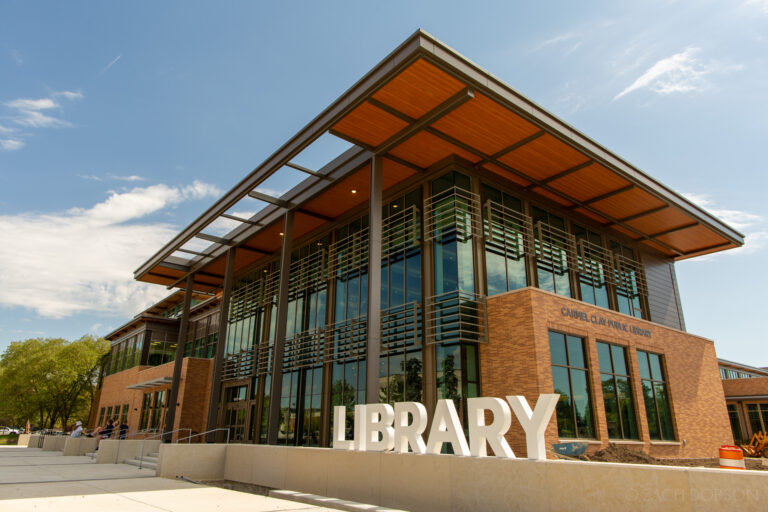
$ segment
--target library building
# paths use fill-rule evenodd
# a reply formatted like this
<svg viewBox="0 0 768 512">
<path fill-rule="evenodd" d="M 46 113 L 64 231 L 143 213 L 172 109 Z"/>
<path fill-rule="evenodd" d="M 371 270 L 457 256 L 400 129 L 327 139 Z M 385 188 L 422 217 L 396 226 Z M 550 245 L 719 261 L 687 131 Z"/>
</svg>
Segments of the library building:
<svg viewBox="0 0 768 512">
<path fill-rule="evenodd" d="M 136 431 L 167 433 L 173 440 L 196 434 L 198 441 L 325 447 L 354 436 L 355 405 L 420 402 L 430 419 L 444 404 L 452 404 L 462 429 L 467 431 L 469 398 L 524 396 L 533 408 L 542 395 L 559 394 L 544 436 L 548 452 L 554 445 L 582 441 L 591 452 L 615 443 L 662 458 L 715 458 L 719 446 L 734 442 L 734 414 L 742 431 L 768 420 L 768 387 L 756 401 L 744 397 L 753 391 L 732 386 L 709 338 L 687 332 L 675 275 L 675 262 L 742 246 L 743 235 L 556 117 L 430 35 L 418 30 L 135 271 L 136 280 L 168 287 L 174 293 L 109 335 L 112 345 L 91 423 L 120 416 Z M 524 427 L 514 420 L 504 436 L 517 457 L 527 457 Z M 741 369 L 765 377 L 768 371 Z"/>
</svg>

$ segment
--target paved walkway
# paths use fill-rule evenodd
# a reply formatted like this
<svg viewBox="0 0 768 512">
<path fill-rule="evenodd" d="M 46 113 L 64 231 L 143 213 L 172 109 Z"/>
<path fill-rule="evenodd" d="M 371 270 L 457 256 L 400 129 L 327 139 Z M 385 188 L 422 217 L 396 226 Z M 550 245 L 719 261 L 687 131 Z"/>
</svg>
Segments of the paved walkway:
<svg viewBox="0 0 768 512">
<path fill-rule="evenodd" d="M 109 510 L 124 512 L 201 512 L 206 511 L 251 512 L 292 511 L 319 512 L 332 510 L 300 503 L 194 484 L 188 482 L 155 477 L 155 471 L 122 464 L 95 464 L 89 457 L 69 456 L 65 457 L 59 452 L 44 451 L 36 448 L 0 447 L 0 512 L 56 511 L 101 512 Z"/>
</svg>

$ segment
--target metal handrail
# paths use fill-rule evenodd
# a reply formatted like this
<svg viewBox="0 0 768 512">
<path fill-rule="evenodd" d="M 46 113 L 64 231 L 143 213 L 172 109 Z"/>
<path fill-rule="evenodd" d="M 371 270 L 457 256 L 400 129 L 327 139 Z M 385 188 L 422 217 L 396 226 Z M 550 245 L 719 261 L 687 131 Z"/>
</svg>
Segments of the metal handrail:
<svg viewBox="0 0 768 512">
<path fill-rule="evenodd" d="M 131 433 L 127 433 L 124 438 L 120 436 L 119 431 L 117 437 L 118 444 L 116 450 L 115 464 L 117 464 L 119 460 L 120 441 L 129 439 L 129 437 L 145 433 L 152 431 L 158 431 L 154 428 L 145 428 L 147 429 L 138 430 Z"/>
<path fill-rule="evenodd" d="M 223 430 L 227 432 L 227 437 L 226 444 L 229 444 L 230 438 L 230 428 L 215 428 L 202 433 L 195 434 L 184 438 L 177 439 L 177 444 L 184 440 L 188 440 L 188 444 L 191 442 L 190 439 L 194 437 L 202 436 L 212 432 Z"/>
<path fill-rule="evenodd" d="M 190 428 L 180 428 L 170 431 L 164 431 L 157 434 L 149 437 L 142 440 L 141 450 L 139 456 L 139 469 L 142 469 L 143 465 L 144 449 L 146 440 L 150 440 L 159 436 L 163 436 L 167 434 L 172 434 L 179 431 L 184 430 L 188 431 L 191 435 L 192 429 Z"/>
</svg>

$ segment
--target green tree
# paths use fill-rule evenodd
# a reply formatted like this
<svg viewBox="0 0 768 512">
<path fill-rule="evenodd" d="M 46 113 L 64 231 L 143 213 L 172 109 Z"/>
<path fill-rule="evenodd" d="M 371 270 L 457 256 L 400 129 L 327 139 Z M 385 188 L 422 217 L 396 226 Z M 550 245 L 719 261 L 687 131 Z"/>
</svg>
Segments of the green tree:
<svg viewBox="0 0 768 512">
<path fill-rule="evenodd" d="M 77 416 L 85 419 L 90 408 L 98 378 L 102 356 L 108 351 L 109 345 L 105 340 L 87 335 L 73 342 L 58 338 L 39 338 L 13 342 L 0 357 L 0 396 L 2 396 L 2 415 L 13 417 L 17 423 L 24 423 L 28 418 L 42 427 L 54 428 L 58 424 L 66 428 L 71 418 Z"/>
</svg>

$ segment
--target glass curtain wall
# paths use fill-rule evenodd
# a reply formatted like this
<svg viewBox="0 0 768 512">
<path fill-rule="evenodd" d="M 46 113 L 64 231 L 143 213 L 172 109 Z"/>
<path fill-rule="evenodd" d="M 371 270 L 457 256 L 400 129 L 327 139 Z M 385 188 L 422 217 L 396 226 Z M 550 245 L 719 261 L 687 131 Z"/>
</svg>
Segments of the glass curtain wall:
<svg viewBox="0 0 768 512">
<path fill-rule="evenodd" d="M 577 243 L 577 264 L 578 262 L 580 296 L 582 301 L 605 308 L 609 308 L 607 277 L 611 269 L 611 262 L 609 252 L 603 247 L 601 234 L 579 225 L 573 225 L 574 233 Z"/>
<path fill-rule="evenodd" d="M 351 437 L 353 430 L 353 420 L 354 404 L 365 403 L 366 367 L 365 355 L 367 336 L 366 332 L 368 281 L 368 228 L 369 220 L 367 214 L 334 231 L 334 241 L 329 252 L 329 271 L 335 285 L 335 296 L 333 316 L 334 322 L 326 332 L 331 344 L 332 373 L 331 390 L 331 407 L 342 405 L 346 407 L 346 427 L 347 437 Z M 331 430 L 334 422 L 329 418 Z"/>
<path fill-rule="evenodd" d="M 379 400 L 391 404 L 401 401 L 422 401 L 422 356 L 420 343 L 421 337 L 422 308 L 421 211 L 420 193 L 417 189 L 395 199 L 383 207 L 381 291 L 382 325 L 382 351 L 380 359 Z"/>
<path fill-rule="evenodd" d="M 276 307 L 278 267 L 274 264 L 268 264 L 252 271 L 234 283 L 227 320 L 227 330 L 222 378 L 225 381 L 246 381 L 250 387 L 245 396 L 247 400 L 238 404 L 237 409 L 244 412 L 225 413 L 225 422 L 235 419 L 238 425 L 245 426 L 245 417 L 241 423 L 238 417 L 246 414 L 248 407 L 261 421 L 251 418 L 251 428 L 239 434 L 245 439 L 257 439 L 266 441 L 266 423 L 269 401 L 269 388 Z"/>
<path fill-rule="evenodd" d="M 645 293 L 643 285 L 642 266 L 634 259 L 634 251 L 630 248 L 615 241 L 610 241 L 610 248 L 614 255 L 615 263 L 614 273 L 615 275 L 615 294 L 617 302 L 618 311 L 625 314 L 639 318 L 644 318 L 642 303 L 641 298 Z"/>
<path fill-rule="evenodd" d="M 565 221 L 562 217 L 553 214 L 536 206 L 532 206 L 532 218 L 534 226 L 538 284 L 539 288 L 568 297 L 572 297 L 571 286 L 569 272 L 571 268 L 570 261 L 573 249 L 571 245 L 571 235 L 567 233 Z"/>
<path fill-rule="evenodd" d="M 476 343 L 471 342 L 479 338 L 477 313 L 475 300 L 476 296 L 473 238 L 480 230 L 476 199 L 472 196 L 470 178 L 454 170 L 436 179 L 431 184 L 431 214 L 433 218 L 428 228 L 432 230 L 430 236 L 433 241 L 434 289 L 435 296 L 432 305 L 434 312 L 433 340 L 436 344 L 436 383 L 438 399 L 452 399 L 462 418 L 465 414 L 464 402 L 467 398 L 479 396 L 479 376 Z"/>
<path fill-rule="evenodd" d="M 527 246 L 530 242 L 528 238 L 532 236 L 530 220 L 523 212 L 522 200 L 485 184 L 482 187 L 483 222 L 486 268 L 487 292 L 489 296 L 521 288 L 527 286 L 526 261 Z"/>
<path fill-rule="evenodd" d="M 285 349 L 281 403 L 281 421 L 278 433 L 278 442 L 290 445 L 309 446 L 319 446 L 320 441 L 322 384 L 323 376 L 323 346 L 327 296 L 328 236 L 320 240 L 314 241 L 293 252 L 290 270 Z"/>
<path fill-rule="evenodd" d="M 144 336 L 146 332 L 140 332 L 116 343 L 112 346 L 103 367 L 104 371 L 103 375 L 105 376 L 120 372 L 134 367 L 140 364 Z"/>
<path fill-rule="evenodd" d="M 184 349 L 184 357 L 206 358 L 209 359 L 215 357 L 216 349 L 216 343 L 218 336 L 218 326 L 219 312 L 217 311 L 197 320 L 191 321 L 188 330 L 187 338 Z"/>
</svg>

